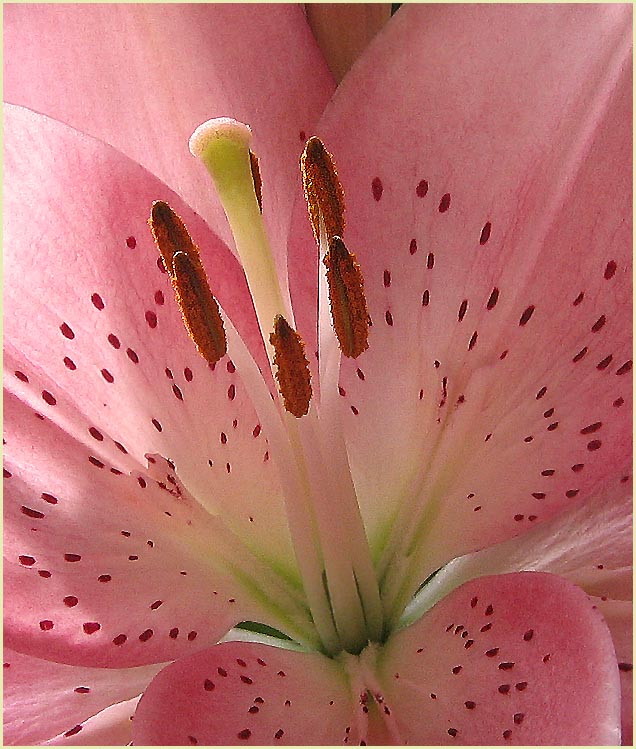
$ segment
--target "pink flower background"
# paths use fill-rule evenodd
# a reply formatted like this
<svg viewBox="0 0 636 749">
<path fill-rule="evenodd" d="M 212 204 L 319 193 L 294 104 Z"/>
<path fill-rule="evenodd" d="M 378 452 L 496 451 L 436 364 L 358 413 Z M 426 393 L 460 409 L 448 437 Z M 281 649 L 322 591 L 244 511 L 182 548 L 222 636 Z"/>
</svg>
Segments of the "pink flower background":
<svg viewBox="0 0 636 749">
<path fill-rule="evenodd" d="M 618 743 L 631 741 L 631 8 L 625 5 L 403 6 L 337 88 L 298 6 L 204 5 L 5 5 L 5 342 L 5 742 L 10 744 L 353 743 Z M 221 206 L 187 142 L 197 124 L 221 115 L 249 123 L 264 178 L 264 218 L 281 278 L 288 278 L 297 326 L 312 353 L 316 348 L 317 253 L 304 206 L 298 163 L 306 139 L 317 133 L 334 155 L 347 196 L 347 242 L 361 263 L 372 321 L 369 352 L 341 364 L 339 387 L 343 429 L 355 488 L 376 565 L 402 580 L 410 598 L 425 579 L 441 569 L 406 611 L 412 626 L 391 635 L 375 673 L 391 718 L 377 700 L 368 716 L 341 682 L 332 659 L 243 641 L 215 644 L 240 621 L 263 621 L 291 634 L 304 626 L 293 584 L 299 580 L 275 460 L 232 351 L 211 372 L 187 336 L 146 222 L 153 200 L 165 200 L 182 216 L 201 251 L 214 294 L 259 364 L 267 366 L 249 292 Z M 277 607 L 248 596 L 217 564 L 222 555 L 250 565 L 278 601 Z M 408 539 L 415 549 L 403 570 L 392 555 Z"/>
</svg>

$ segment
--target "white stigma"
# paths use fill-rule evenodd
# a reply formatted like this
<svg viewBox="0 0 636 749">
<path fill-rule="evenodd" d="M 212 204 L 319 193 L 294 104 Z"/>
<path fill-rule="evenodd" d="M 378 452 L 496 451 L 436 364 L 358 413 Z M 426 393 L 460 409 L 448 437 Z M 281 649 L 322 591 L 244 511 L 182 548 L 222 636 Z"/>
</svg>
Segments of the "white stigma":
<svg viewBox="0 0 636 749">
<path fill-rule="evenodd" d="M 233 141 L 239 146 L 249 147 L 252 137 L 252 133 L 249 126 L 231 118 L 224 117 L 211 119 L 198 126 L 189 139 L 189 149 L 193 156 L 201 158 L 207 147 L 217 140 L 224 140 Z"/>
</svg>

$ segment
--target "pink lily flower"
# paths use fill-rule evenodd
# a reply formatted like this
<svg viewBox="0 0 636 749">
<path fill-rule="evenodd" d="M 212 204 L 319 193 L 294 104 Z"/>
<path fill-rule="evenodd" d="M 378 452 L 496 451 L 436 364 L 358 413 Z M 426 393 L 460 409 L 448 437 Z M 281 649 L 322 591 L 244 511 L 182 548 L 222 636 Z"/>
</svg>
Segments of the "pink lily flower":
<svg viewBox="0 0 636 749">
<path fill-rule="evenodd" d="M 5 742 L 11 744 L 617 744 L 631 741 L 631 287 L 631 9 L 626 6 L 404 6 L 336 89 L 299 9 L 289 6 L 5 6 L 5 589 Z M 330 306 L 349 332 L 367 324 L 351 302 L 360 285 L 329 292 L 321 260 L 333 243 L 323 198 L 331 193 L 329 179 L 308 190 L 318 243 L 308 220 L 297 159 L 315 132 L 334 156 L 346 196 L 345 242 L 361 266 L 369 318 L 368 349 L 349 357 L 331 329 Z M 172 290 L 190 274 L 194 253 L 182 236 L 164 266 L 146 223 L 154 201 L 165 201 L 183 220 L 199 251 L 223 320 L 228 349 L 213 365 L 200 356 L 187 333 Z M 248 130 L 233 121 L 209 124 L 192 144 L 215 177 L 219 198 L 186 141 L 202 120 L 226 114 L 250 124 L 264 179 L 262 221 L 250 177 L 226 179 L 228 164 L 247 165 Z M 302 368 L 269 337 L 280 309 L 304 340 L 313 394 L 297 407 L 303 387 L 285 390 L 283 368 L 297 381 Z"/>
</svg>

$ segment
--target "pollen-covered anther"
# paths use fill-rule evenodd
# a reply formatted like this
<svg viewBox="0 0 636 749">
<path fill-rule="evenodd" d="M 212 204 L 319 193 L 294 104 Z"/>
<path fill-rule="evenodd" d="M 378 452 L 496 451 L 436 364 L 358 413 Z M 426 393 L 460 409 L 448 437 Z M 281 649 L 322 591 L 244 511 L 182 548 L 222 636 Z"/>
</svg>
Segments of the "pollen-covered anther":
<svg viewBox="0 0 636 749">
<path fill-rule="evenodd" d="M 322 218 L 328 240 L 334 236 L 343 236 L 345 225 L 345 209 L 344 192 L 337 174 L 332 155 L 326 150 L 321 140 L 314 136 L 308 140 L 301 158 L 301 170 L 305 195 L 307 203 L 309 216 L 316 241 L 319 242 L 320 230 L 320 218 Z"/>
<path fill-rule="evenodd" d="M 276 377 L 286 410 L 298 418 L 307 414 L 312 394 L 311 379 L 308 361 L 305 354 L 303 341 L 297 332 L 290 326 L 282 315 L 277 315 L 274 320 L 274 329 L 269 339 L 274 349 L 274 363 L 277 368 Z"/>
<path fill-rule="evenodd" d="M 149 223 L 155 241 L 171 279 L 186 328 L 202 356 L 210 363 L 215 363 L 224 356 L 227 350 L 227 342 L 224 328 L 218 305 L 210 290 L 206 274 L 199 257 L 199 250 L 192 240 L 181 218 L 164 201 L 154 201 L 152 208 Z"/>
<path fill-rule="evenodd" d="M 347 357 L 355 358 L 368 348 L 368 331 L 370 320 L 364 290 L 363 276 L 354 254 L 349 251 L 339 236 L 335 236 L 330 241 L 328 250 L 323 261 L 327 269 L 327 278 L 333 326 L 342 352 Z"/>
<path fill-rule="evenodd" d="M 210 290 L 205 272 L 200 263 L 194 262 L 189 254 L 178 252 L 172 258 L 172 280 L 185 325 L 199 352 L 211 365 L 223 358 L 227 351 L 227 341 L 225 331 L 218 304 Z"/>
<path fill-rule="evenodd" d="M 262 197 L 262 180 L 259 166 L 260 160 L 256 154 L 250 149 L 249 151 L 251 172 L 254 185 L 254 190 L 261 214 L 263 212 Z"/>
<path fill-rule="evenodd" d="M 199 261 L 198 250 L 194 244 L 182 220 L 165 201 L 155 201 L 152 206 L 149 223 L 154 239 L 163 261 L 166 270 L 173 278 L 172 262 L 175 252 L 184 252 L 193 258 L 195 263 Z"/>
</svg>

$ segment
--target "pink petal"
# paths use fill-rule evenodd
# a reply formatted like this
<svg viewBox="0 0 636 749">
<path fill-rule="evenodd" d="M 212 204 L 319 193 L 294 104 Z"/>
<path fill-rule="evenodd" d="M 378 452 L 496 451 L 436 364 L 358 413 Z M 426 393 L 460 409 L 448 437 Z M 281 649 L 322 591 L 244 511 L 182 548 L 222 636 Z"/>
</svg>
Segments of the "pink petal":
<svg viewBox="0 0 636 749">
<path fill-rule="evenodd" d="M 5 9 L 5 100 L 45 113 L 110 143 L 155 174 L 181 195 L 232 246 L 224 215 L 203 168 L 188 152 L 188 137 L 203 120 L 228 115 L 249 123 L 255 132 L 254 149 L 262 160 L 265 215 L 276 251 L 283 259 L 292 203 L 298 184 L 298 156 L 334 88 L 333 81 L 299 7 L 284 5 L 270 6 L 209 4 L 205 5 L 121 6 L 37 6 Z"/>
<path fill-rule="evenodd" d="M 71 437 L 48 418 L 36 418 L 37 413 L 13 396 L 5 397 L 5 498 L 4 589 L 6 593 L 4 631 L 7 645 L 39 658 L 78 665 L 117 668 L 167 661 L 213 644 L 238 621 L 262 615 L 214 559 L 214 539 L 219 537 L 218 524 L 177 484 L 157 480 L 151 471 L 121 472 L 103 455 Z"/>
<path fill-rule="evenodd" d="M 73 728 L 61 735 L 45 743 L 45 745 L 114 746 L 130 745 L 132 733 L 132 722 L 139 697 L 121 703 L 114 704 L 92 717 L 82 724 L 76 724 Z"/>
<path fill-rule="evenodd" d="M 358 744 L 363 734 L 356 722 L 347 681 L 339 664 L 319 654 L 295 652 L 256 644 L 224 643 L 195 656 L 183 659 L 163 670 L 153 681 L 143 696 L 134 719 L 133 736 L 135 744 L 172 745 L 246 744 L 259 745 L 331 745 L 344 743 L 347 735 L 351 744 Z"/>
<path fill-rule="evenodd" d="M 616 744 L 619 738 L 620 687 L 612 641 L 602 618 L 582 591 L 556 576 L 537 573 L 524 573 L 479 579 L 465 585 L 446 598 L 417 623 L 393 636 L 380 656 L 383 695 L 402 742 L 419 744 L 554 745 Z"/>
<path fill-rule="evenodd" d="M 5 648 L 3 676 L 4 688 L 4 739 L 7 744 L 16 745 L 40 743 L 53 738 L 58 734 L 67 740 L 81 732 L 72 729 L 111 705 L 139 696 L 163 665 L 151 666 L 133 669 L 98 669 L 70 666 L 33 658 Z M 86 733 L 81 733 L 85 743 Z M 65 732 L 71 735 L 64 737 Z"/>
<path fill-rule="evenodd" d="M 628 482 L 620 480 L 601 493 L 534 528 L 519 538 L 509 540 L 454 560 L 435 576 L 431 584 L 423 592 L 429 602 L 440 600 L 454 588 L 475 577 L 527 570 L 548 572 L 565 577 L 591 595 L 606 598 L 632 600 L 633 544 L 632 497 Z"/>
<path fill-rule="evenodd" d="M 593 599 L 603 615 L 612 635 L 618 661 L 621 686 L 621 723 L 622 727 L 621 744 L 629 746 L 633 744 L 633 601 L 616 601 L 608 600 L 604 598 Z"/>
<path fill-rule="evenodd" d="M 212 373 L 186 333 L 167 274 L 159 272 L 158 255 L 146 223 L 153 199 L 166 199 L 184 219 L 201 247 L 215 294 L 261 362 L 264 354 L 243 272 L 225 246 L 181 200 L 147 172 L 111 148 L 51 120 L 18 108 L 7 107 L 5 154 L 6 178 L 5 265 L 5 344 L 6 388 L 83 444 L 85 462 L 90 454 L 122 471 L 146 466 L 145 454 L 158 453 L 174 461 L 179 476 L 198 501 L 213 512 L 222 512 L 238 533 L 288 571 L 294 564 L 278 487 L 278 479 L 254 407 L 230 357 L 221 360 Z"/>
<path fill-rule="evenodd" d="M 422 550 L 420 580 L 451 557 L 518 534 L 585 498 L 614 478 L 629 456 L 631 204 L 631 10 L 625 6 L 519 5 L 515 6 L 415 5 L 402 8 L 341 85 L 317 131 L 335 155 L 348 200 L 346 240 L 362 264 L 373 323 L 368 353 L 343 365 L 340 382 L 350 458 L 374 545 L 382 544 L 397 506 L 403 509 L 395 537 Z M 291 243 L 292 280 L 306 261 L 304 252 L 311 241 L 306 219 L 298 215 Z M 302 313 L 296 317 L 305 336 L 314 329 L 312 306 L 303 302 L 313 292 L 305 277 L 291 287 Z"/>
</svg>

